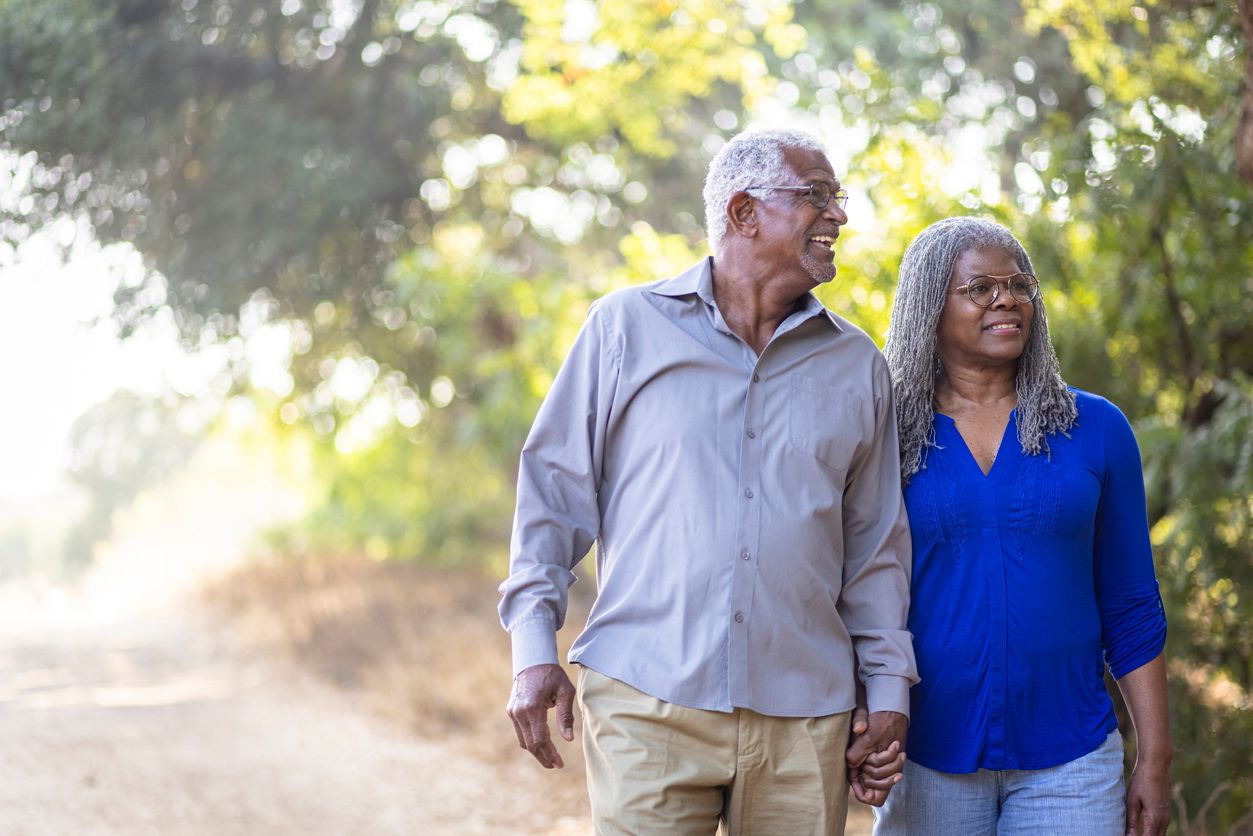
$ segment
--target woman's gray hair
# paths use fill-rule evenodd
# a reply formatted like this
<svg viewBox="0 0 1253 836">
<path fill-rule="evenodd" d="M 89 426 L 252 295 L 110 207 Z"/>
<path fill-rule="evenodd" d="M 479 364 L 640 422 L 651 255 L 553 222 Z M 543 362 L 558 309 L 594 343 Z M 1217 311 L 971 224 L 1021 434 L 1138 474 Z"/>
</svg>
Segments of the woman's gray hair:
<svg viewBox="0 0 1253 836">
<path fill-rule="evenodd" d="M 926 448 L 935 447 L 934 419 L 936 382 L 942 371 L 937 345 L 937 326 L 947 299 L 954 264 L 961 254 L 973 249 L 1000 248 L 1012 254 L 1021 271 L 1035 274 L 1025 249 L 1008 229 L 991 221 L 970 217 L 953 217 L 931 224 L 912 241 L 903 258 L 884 352 L 892 378 L 898 422 L 902 477 L 904 484 L 925 465 Z M 1066 433 L 1076 424 L 1077 414 L 1074 393 L 1065 386 L 1049 335 L 1042 297 L 1033 300 L 1034 317 L 1028 342 L 1018 362 L 1016 379 L 1018 440 L 1025 455 L 1048 454 L 1047 436 L 1054 432 Z"/>
<path fill-rule="evenodd" d="M 751 129 L 735 136 L 719 150 L 710 163 L 703 189 L 707 234 L 710 250 L 715 256 L 719 253 L 727 229 L 726 208 L 731 196 L 752 186 L 783 185 L 790 173 L 784 159 L 785 149 L 799 149 L 813 151 L 825 155 L 825 150 L 819 141 L 803 131 L 784 129 Z"/>
</svg>

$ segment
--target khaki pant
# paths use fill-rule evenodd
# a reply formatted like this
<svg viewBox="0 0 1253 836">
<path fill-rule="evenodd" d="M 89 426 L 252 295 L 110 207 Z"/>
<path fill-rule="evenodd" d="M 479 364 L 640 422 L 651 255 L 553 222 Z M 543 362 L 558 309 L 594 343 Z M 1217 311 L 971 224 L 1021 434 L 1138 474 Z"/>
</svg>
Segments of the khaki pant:
<svg viewBox="0 0 1253 836">
<path fill-rule="evenodd" d="M 777 718 L 740 708 L 729 714 L 683 707 L 660 701 L 590 669 L 580 668 L 578 688 L 592 812 L 597 834 L 648 836 L 655 834 L 713 834 L 721 823 L 730 836 L 842 836 L 846 817 L 848 792 L 844 757 L 849 738 L 850 712 L 816 718 Z"/>
</svg>

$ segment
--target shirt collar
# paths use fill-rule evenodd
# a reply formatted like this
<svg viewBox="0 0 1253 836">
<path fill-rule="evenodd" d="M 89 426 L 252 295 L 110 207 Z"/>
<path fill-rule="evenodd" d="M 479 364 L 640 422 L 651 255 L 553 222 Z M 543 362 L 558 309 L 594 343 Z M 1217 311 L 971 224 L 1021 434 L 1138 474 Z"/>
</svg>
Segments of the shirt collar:
<svg viewBox="0 0 1253 836">
<path fill-rule="evenodd" d="M 706 257 L 682 273 L 670 279 L 656 283 L 650 290 L 654 294 L 671 297 L 679 297 L 695 294 L 708 304 L 714 304 L 712 281 L 712 257 Z"/>
<path fill-rule="evenodd" d="M 707 304 L 716 307 L 712 283 L 712 270 L 713 260 L 711 256 L 705 258 L 682 273 L 670 279 L 659 282 L 650 289 L 654 294 L 670 297 L 680 297 L 694 294 Z M 838 333 L 843 331 L 837 316 L 823 305 L 812 292 L 807 292 L 802 298 L 802 310 L 810 316 L 824 315 Z"/>
</svg>

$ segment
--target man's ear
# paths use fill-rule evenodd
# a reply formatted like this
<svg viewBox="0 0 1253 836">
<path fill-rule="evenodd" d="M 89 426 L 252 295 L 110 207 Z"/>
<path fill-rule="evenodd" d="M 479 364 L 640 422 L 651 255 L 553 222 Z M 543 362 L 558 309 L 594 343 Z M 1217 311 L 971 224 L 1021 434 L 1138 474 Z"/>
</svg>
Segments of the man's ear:
<svg viewBox="0 0 1253 836">
<path fill-rule="evenodd" d="M 758 228 L 755 210 L 755 200 L 746 192 L 741 191 L 734 194 L 728 202 L 726 210 L 728 229 L 743 237 L 751 238 L 756 236 Z"/>
</svg>

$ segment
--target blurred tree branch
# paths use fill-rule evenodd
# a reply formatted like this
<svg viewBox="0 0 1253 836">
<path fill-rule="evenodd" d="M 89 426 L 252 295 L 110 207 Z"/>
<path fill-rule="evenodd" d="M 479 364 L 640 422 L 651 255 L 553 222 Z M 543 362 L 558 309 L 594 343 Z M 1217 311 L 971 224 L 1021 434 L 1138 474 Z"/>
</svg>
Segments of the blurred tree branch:
<svg viewBox="0 0 1253 836">
<path fill-rule="evenodd" d="M 1246 51 L 1245 64 L 1244 95 L 1236 134 L 1235 151 L 1241 175 L 1246 182 L 1253 184 L 1253 0 L 1237 0 Z"/>
</svg>

